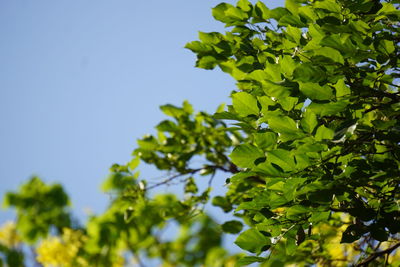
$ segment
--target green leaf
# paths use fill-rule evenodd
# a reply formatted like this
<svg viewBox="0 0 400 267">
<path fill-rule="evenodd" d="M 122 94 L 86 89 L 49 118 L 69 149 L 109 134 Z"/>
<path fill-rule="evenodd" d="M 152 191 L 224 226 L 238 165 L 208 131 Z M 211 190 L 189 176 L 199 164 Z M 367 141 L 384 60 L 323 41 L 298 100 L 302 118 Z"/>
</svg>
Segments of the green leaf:
<svg viewBox="0 0 400 267">
<path fill-rule="evenodd" d="M 382 51 L 384 53 L 388 54 L 388 55 L 394 52 L 395 50 L 395 44 L 394 46 L 393 41 L 385 40 L 381 40 L 379 43 L 378 49 Z"/>
<path fill-rule="evenodd" d="M 289 10 L 291 14 L 296 15 L 298 14 L 299 10 L 299 8 L 302 6 L 300 5 L 298 0 L 286 0 L 285 3 L 285 7 Z"/>
<path fill-rule="evenodd" d="M 307 215 L 310 210 L 309 208 L 301 205 L 294 205 L 286 210 L 286 217 L 289 219 L 296 220 L 300 218 L 305 217 L 305 215 Z"/>
<path fill-rule="evenodd" d="M 326 73 L 316 66 L 312 66 L 314 65 L 310 63 L 305 63 L 298 65 L 294 70 L 293 74 L 293 78 L 301 82 L 315 82 L 313 83 L 319 82 L 325 79 L 326 79 Z"/>
<path fill-rule="evenodd" d="M 195 53 L 207 53 L 212 51 L 212 47 L 199 41 L 192 41 L 194 42 L 187 43 L 184 47 L 190 50 Z"/>
<path fill-rule="evenodd" d="M 257 81 L 261 83 L 266 80 L 270 78 L 269 77 L 265 71 L 261 70 L 254 70 L 246 76 L 246 80 L 252 80 Z"/>
<path fill-rule="evenodd" d="M 273 130 L 274 132 L 279 133 L 279 140 L 283 142 L 287 142 L 288 141 L 293 140 L 304 137 L 304 133 L 299 128 L 298 130 L 297 124 L 294 120 L 289 117 L 285 116 L 277 116 L 272 114 L 267 116 L 269 128 Z"/>
<path fill-rule="evenodd" d="M 221 3 L 212 9 L 212 14 L 215 19 L 222 22 L 227 23 L 231 22 L 231 20 L 225 13 L 229 8 L 234 7 L 230 4 L 225 3 Z"/>
<path fill-rule="evenodd" d="M 254 146 L 249 144 L 243 144 L 238 146 L 232 151 L 232 152 L 229 157 L 230 157 L 233 163 L 239 167 L 244 168 L 250 168 L 254 166 L 254 162 L 259 158 L 264 157 L 264 153 L 261 150 Z"/>
<path fill-rule="evenodd" d="M 228 202 L 226 198 L 221 196 L 215 196 L 212 201 L 212 205 L 217 206 L 223 209 L 225 211 L 223 212 L 228 212 L 232 210 L 232 205 Z"/>
<path fill-rule="evenodd" d="M 212 69 L 216 67 L 218 63 L 218 61 L 214 56 L 210 56 L 204 56 L 200 58 L 199 59 L 196 63 L 196 67 L 202 68 L 205 69 Z"/>
<path fill-rule="evenodd" d="M 217 108 L 215 112 L 218 113 L 224 112 L 225 108 L 225 103 L 221 103 Z"/>
<path fill-rule="evenodd" d="M 244 117 L 250 115 L 258 115 L 259 113 L 259 109 L 257 103 L 257 101 L 255 97 L 245 92 L 239 92 L 232 95 L 233 102 L 233 106 L 236 111 L 239 115 Z"/>
<path fill-rule="evenodd" d="M 306 96 L 312 100 L 328 100 L 332 98 L 333 94 L 332 89 L 331 87 L 327 85 L 321 86 L 317 83 L 309 83 L 311 82 L 304 83 L 300 82 L 299 84 L 299 88 L 301 92 L 305 94 Z"/>
<path fill-rule="evenodd" d="M 214 45 L 219 43 L 220 41 L 224 39 L 223 35 L 221 33 L 215 32 L 203 32 L 199 31 L 199 38 L 203 43 L 208 44 Z"/>
<path fill-rule="evenodd" d="M 275 147 L 277 143 L 277 137 L 275 133 L 270 132 L 266 132 L 264 133 L 255 133 L 254 136 L 256 145 L 260 148 L 264 150 L 266 150 L 271 149 Z"/>
<path fill-rule="evenodd" d="M 155 150 L 157 149 L 159 145 L 157 141 L 157 139 L 152 136 L 146 136 L 142 139 L 137 140 L 138 146 L 139 144 L 140 149 L 147 150 Z"/>
<path fill-rule="evenodd" d="M 352 44 L 350 40 L 348 38 L 343 44 L 342 42 L 339 34 L 334 34 L 327 36 L 323 37 L 319 44 L 322 46 L 325 46 L 333 48 L 337 50 L 342 53 L 352 55 L 350 54 L 357 53 L 356 47 Z"/>
<path fill-rule="evenodd" d="M 269 8 L 262 2 L 258 1 L 255 6 L 255 12 L 258 17 L 263 20 L 267 20 L 270 19 L 269 10 Z"/>
<path fill-rule="evenodd" d="M 140 162 L 140 157 L 134 157 L 128 164 L 129 169 L 132 171 L 135 169 L 136 169 Z"/>
<path fill-rule="evenodd" d="M 278 8 L 271 9 L 269 13 L 270 17 L 273 18 L 278 21 L 284 16 L 286 15 L 290 15 L 291 14 L 286 8 L 280 7 L 276 7 Z"/>
<path fill-rule="evenodd" d="M 185 100 L 182 105 L 182 107 L 185 113 L 186 112 L 188 115 L 192 115 L 194 111 L 193 106 L 186 100 Z"/>
<path fill-rule="evenodd" d="M 184 111 L 183 109 L 170 104 L 166 104 L 168 105 L 164 105 L 160 106 L 160 108 L 164 114 L 166 114 L 168 116 L 175 117 L 173 118 L 178 118 L 186 113 Z"/>
<path fill-rule="evenodd" d="M 286 34 L 298 44 L 300 44 L 301 35 L 302 35 L 301 29 L 289 25 L 286 29 Z"/>
<path fill-rule="evenodd" d="M 336 97 L 341 97 L 346 96 L 351 94 L 351 91 L 349 87 L 345 84 L 344 79 L 341 79 L 337 81 L 337 82 L 334 86 L 336 93 Z"/>
<path fill-rule="evenodd" d="M 242 21 L 247 19 L 247 14 L 240 9 L 235 7 L 229 7 L 225 12 L 226 15 L 231 19 L 231 23 L 237 21 Z"/>
<path fill-rule="evenodd" d="M 298 98 L 296 97 L 287 97 L 279 99 L 279 102 L 284 110 L 289 111 L 291 111 L 297 103 L 298 102 Z"/>
<path fill-rule="evenodd" d="M 237 7 L 246 12 L 248 12 L 252 10 L 252 4 L 247 0 L 239 0 L 237 3 Z"/>
<path fill-rule="evenodd" d="M 160 122 L 156 127 L 157 130 L 163 132 L 174 132 L 178 130 L 179 129 L 175 123 L 169 120 L 165 120 L 161 122 Z"/>
<path fill-rule="evenodd" d="M 276 105 L 276 102 L 271 99 L 271 97 L 266 96 L 262 96 L 257 98 L 262 108 L 261 112 L 263 113 L 268 112 L 270 106 L 272 106 Z"/>
<path fill-rule="evenodd" d="M 316 224 L 320 222 L 325 222 L 329 219 L 330 215 L 330 211 L 326 211 L 322 212 L 314 211 L 312 214 L 312 215 L 309 220 L 311 223 Z"/>
<path fill-rule="evenodd" d="M 250 210 L 254 210 L 258 211 L 262 209 L 264 205 L 265 206 L 268 205 L 269 201 L 269 200 L 268 196 L 264 194 L 265 195 L 259 195 L 254 198 L 250 201 L 243 202 L 237 207 L 236 211 L 239 211 L 245 209 Z"/>
<path fill-rule="evenodd" d="M 213 17 L 217 20 L 225 23 L 228 25 L 243 25 L 244 21 L 248 18 L 248 14 L 243 10 L 239 8 L 237 8 L 230 4 L 225 3 L 221 3 L 214 8 L 212 9 L 212 13 Z M 246 8 L 242 5 L 243 9 L 248 9 L 248 7 Z"/>
<path fill-rule="evenodd" d="M 305 154 L 297 154 L 296 156 L 295 154 L 296 168 L 296 169 L 301 170 L 302 170 L 310 166 L 311 164 L 309 156 Z"/>
<path fill-rule="evenodd" d="M 186 194 L 187 193 L 192 193 L 194 194 L 198 192 L 198 188 L 193 177 L 191 177 L 187 179 L 184 190 Z"/>
<path fill-rule="evenodd" d="M 284 177 L 285 175 L 288 176 L 282 171 L 284 170 L 280 170 L 275 167 L 269 162 L 263 162 L 259 164 L 254 168 L 253 169 L 254 171 L 259 172 L 266 176 L 275 177 Z"/>
<path fill-rule="evenodd" d="M 298 187 L 305 182 L 306 179 L 302 178 L 290 178 L 286 179 L 284 184 L 283 185 L 283 194 L 285 198 L 289 201 L 293 200 L 295 195 L 295 193 Z"/>
<path fill-rule="evenodd" d="M 282 81 L 281 72 L 281 68 L 279 64 L 277 64 L 265 63 L 265 67 L 264 71 L 266 74 L 268 78 L 267 79 L 272 82 L 279 83 Z"/>
<path fill-rule="evenodd" d="M 290 153 L 289 151 L 281 149 L 278 149 L 267 152 L 267 159 L 268 161 L 277 165 L 282 169 L 285 171 L 291 171 L 295 169 L 295 165 L 294 158 Z"/>
<path fill-rule="evenodd" d="M 303 113 L 303 117 L 300 123 L 300 124 L 304 130 L 308 133 L 312 133 L 314 129 L 318 124 L 317 118 L 316 114 L 308 110 L 307 111 Z"/>
<path fill-rule="evenodd" d="M 246 256 L 241 258 L 237 261 L 236 266 L 245 266 L 249 265 L 253 263 L 260 262 L 265 262 L 266 260 L 265 258 L 253 256 Z"/>
<path fill-rule="evenodd" d="M 268 120 L 269 128 L 278 133 L 296 134 L 299 130 L 295 121 L 289 117 L 287 116 L 271 116 Z"/>
<path fill-rule="evenodd" d="M 237 115 L 227 111 L 222 111 L 224 112 L 219 112 L 214 114 L 213 117 L 214 119 L 227 120 L 235 120 L 239 121 L 242 119 Z"/>
<path fill-rule="evenodd" d="M 256 176 L 256 173 L 252 172 L 239 172 L 233 175 L 233 176 L 229 178 L 230 183 L 236 184 L 239 183 L 243 182 L 246 178 L 254 176 Z"/>
<path fill-rule="evenodd" d="M 283 197 L 282 194 L 277 194 L 279 193 L 272 192 L 270 196 L 269 202 L 268 204 L 271 209 L 273 209 L 284 206 L 285 205 L 289 202 L 284 195 Z"/>
<path fill-rule="evenodd" d="M 227 233 L 236 234 L 242 231 L 243 225 L 240 221 L 233 220 L 225 222 L 225 223 L 221 225 L 223 231 Z"/>
<path fill-rule="evenodd" d="M 281 82 L 276 83 L 269 81 L 265 81 L 264 84 L 263 89 L 266 95 L 270 97 L 275 97 L 273 98 L 281 99 L 289 96 L 291 93 L 292 88 L 287 86 L 285 86 L 285 84 Z"/>
<path fill-rule="evenodd" d="M 315 137 L 316 140 L 318 141 L 325 140 L 329 140 L 333 139 L 334 135 L 334 131 L 333 130 L 328 128 L 323 125 L 321 125 L 317 130 Z"/>
<path fill-rule="evenodd" d="M 264 247 L 271 244 L 271 243 L 270 239 L 266 237 L 258 231 L 255 229 L 249 229 L 240 234 L 234 243 L 243 249 L 253 253 L 260 253 Z"/>
<path fill-rule="evenodd" d="M 328 58 L 334 62 L 341 63 L 339 64 L 344 64 L 344 60 L 343 57 L 339 51 L 335 49 L 328 47 L 324 47 L 319 49 L 314 50 L 314 55 L 317 56 L 322 56 Z"/>
<path fill-rule="evenodd" d="M 318 115 L 325 116 L 333 115 L 337 114 L 342 111 L 347 107 L 348 103 L 349 102 L 343 101 L 340 101 L 336 102 L 332 102 L 324 104 L 315 103 L 311 103 L 310 105 L 307 109 L 312 112 L 313 112 Z"/>
<path fill-rule="evenodd" d="M 279 19 L 279 24 L 285 26 L 289 26 L 289 25 L 297 27 L 303 27 L 307 25 L 303 23 L 298 16 L 293 15 L 289 14 L 291 15 L 285 15 Z"/>
<path fill-rule="evenodd" d="M 314 7 L 320 9 L 324 9 L 331 12 L 337 13 L 341 13 L 341 7 L 335 2 L 337 1 L 331 0 L 325 0 L 321 1 L 315 2 Z"/>
<path fill-rule="evenodd" d="M 293 72 L 296 67 L 297 67 L 298 63 L 290 56 L 285 55 L 279 62 L 281 67 L 281 70 L 285 76 L 290 77 L 293 75 Z"/>
<path fill-rule="evenodd" d="M 320 28 L 318 24 L 311 24 L 308 29 L 308 33 L 312 38 L 312 40 L 317 42 L 321 40 L 325 35 L 321 28 Z"/>
</svg>

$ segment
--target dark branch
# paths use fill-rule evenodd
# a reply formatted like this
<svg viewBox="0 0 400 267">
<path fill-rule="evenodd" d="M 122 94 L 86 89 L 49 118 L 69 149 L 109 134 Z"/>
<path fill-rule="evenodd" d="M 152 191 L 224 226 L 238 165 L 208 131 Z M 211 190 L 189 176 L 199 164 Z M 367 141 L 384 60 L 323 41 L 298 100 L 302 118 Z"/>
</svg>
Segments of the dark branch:
<svg viewBox="0 0 400 267">
<path fill-rule="evenodd" d="M 146 190 L 150 190 L 162 185 L 168 184 L 170 182 L 182 176 L 190 174 L 194 174 L 202 170 L 204 168 L 197 168 L 199 169 L 194 169 L 184 173 L 179 173 L 168 178 L 164 180 L 163 181 L 147 187 Z"/>
<path fill-rule="evenodd" d="M 399 247 L 400 247 L 400 241 L 393 246 L 387 249 L 377 252 L 374 253 L 360 263 L 355 266 L 358 267 L 367 267 L 369 263 L 370 263 L 376 259 L 376 258 L 381 257 L 387 255 L 391 253 Z"/>
<path fill-rule="evenodd" d="M 192 175 L 199 172 L 204 169 L 206 168 L 210 168 L 216 170 L 221 170 L 221 171 L 234 173 L 234 171 L 237 172 L 237 169 L 232 169 L 232 166 L 229 166 L 230 169 L 228 169 L 222 166 L 214 165 L 206 165 L 201 168 L 194 169 L 190 169 L 185 172 L 179 173 L 168 178 L 160 182 L 153 185 L 147 187 L 146 190 L 150 190 L 155 188 L 159 186 L 167 184 L 180 177 L 187 175 Z"/>
</svg>

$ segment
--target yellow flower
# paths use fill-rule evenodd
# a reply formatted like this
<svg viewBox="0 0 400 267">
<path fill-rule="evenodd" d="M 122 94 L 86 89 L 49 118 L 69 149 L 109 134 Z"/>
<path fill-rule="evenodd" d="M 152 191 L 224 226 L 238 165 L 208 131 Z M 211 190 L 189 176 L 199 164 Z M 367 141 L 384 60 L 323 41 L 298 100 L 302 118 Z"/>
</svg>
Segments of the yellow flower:
<svg viewBox="0 0 400 267">
<path fill-rule="evenodd" d="M 61 239 L 57 237 L 50 237 L 49 239 L 43 240 L 37 249 L 37 261 L 45 266 L 45 267 L 49 266 L 63 266 L 67 265 L 72 258 L 71 256 L 71 252 L 67 250 L 65 244 L 63 244 Z"/>
<path fill-rule="evenodd" d="M 17 233 L 16 228 L 16 226 L 14 222 L 9 221 L 9 222 L 4 223 L 0 228 L 0 243 L 9 248 L 13 248 L 17 247 L 21 240 Z"/>
<path fill-rule="evenodd" d="M 46 267 L 63 266 L 61 267 L 76 266 L 74 262 L 79 262 L 81 266 L 85 266 L 85 261 L 77 256 L 79 250 L 82 246 L 86 238 L 81 231 L 64 228 L 62 237 L 50 237 L 42 241 L 36 250 L 37 254 L 37 261 Z"/>
<path fill-rule="evenodd" d="M 123 267 L 125 264 L 125 259 L 122 257 L 118 256 L 116 260 L 113 262 L 112 267 Z"/>
</svg>

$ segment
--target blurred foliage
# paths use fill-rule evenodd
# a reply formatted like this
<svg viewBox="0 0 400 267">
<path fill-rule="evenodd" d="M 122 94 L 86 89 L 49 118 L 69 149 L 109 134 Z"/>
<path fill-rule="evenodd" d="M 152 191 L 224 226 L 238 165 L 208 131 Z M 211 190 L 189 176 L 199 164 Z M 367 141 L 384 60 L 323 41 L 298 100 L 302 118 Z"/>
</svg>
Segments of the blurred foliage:
<svg viewBox="0 0 400 267">
<path fill-rule="evenodd" d="M 241 0 L 235 5 L 221 3 L 212 10 L 213 17 L 227 26 L 227 32 L 199 32 L 199 39 L 185 46 L 197 55 L 196 67 L 207 69 L 218 67 L 237 81 L 237 90 L 231 92 L 232 105 L 221 105 L 214 114 L 195 112 L 186 100 L 182 106 L 165 105 L 160 108 L 169 118 L 156 125 L 157 133 L 139 139 L 131 161 L 124 165 L 114 164 L 102 188 L 113 197 L 108 208 L 103 214 L 91 216 L 84 226 L 74 224 L 68 207 L 69 199 L 60 185 L 47 185 L 35 176 L 16 192 L 5 195 L 5 205 L 17 210 L 16 224 L 6 224 L 0 232 L 0 266 L 23 266 L 29 259 L 28 247 L 33 251 L 33 260 L 45 266 L 144 266 L 153 259 L 162 266 L 242 266 L 252 264 L 262 266 L 400 266 L 400 226 L 400 148 L 400 68 L 399 64 L 400 14 L 398 0 L 287 0 L 284 7 L 269 9 L 262 1 L 253 4 L 246 0 Z M 156 181 L 142 178 L 137 169 L 141 160 L 166 173 L 162 180 Z M 233 217 L 220 225 L 203 211 L 208 202 Z M 223 195 L 211 197 L 213 179 L 217 172 L 225 172 L 227 192 Z M 244 253 L 234 255 L 221 244 L 225 234 L 237 235 L 235 243 Z M 182 185 L 182 194 L 155 194 L 154 189 L 173 184 Z M 166 233 L 175 229 L 180 233 L 172 237 Z"/>
<path fill-rule="evenodd" d="M 24 241 L 31 243 L 36 242 L 39 238 L 47 236 L 49 231 L 53 229 L 60 233 L 63 227 L 71 227 L 71 218 L 68 210 L 69 200 L 61 185 L 57 184 L 53 185 L 47 185 L 37 177 L 34 177 L 21 187 L 19 193 L 14 193 L 10 192 L 6 194 L 4 202 L 5 207 L 14 207 L 17 213 L 17 227 Z"/>
</svg>

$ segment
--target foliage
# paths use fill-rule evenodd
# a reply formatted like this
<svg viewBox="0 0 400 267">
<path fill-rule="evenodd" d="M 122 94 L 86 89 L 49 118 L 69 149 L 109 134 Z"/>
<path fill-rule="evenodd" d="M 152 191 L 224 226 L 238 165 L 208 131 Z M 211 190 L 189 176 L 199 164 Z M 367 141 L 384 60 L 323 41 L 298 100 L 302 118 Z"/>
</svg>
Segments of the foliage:
<svg viewBox="0 0 400 267">
<path fill-rule="evenodd" d="M 33 243 L 41 237 L 45 237 L 51 228 L 54 228 L 59 234 L 64 227 L 71 227 L 71 219 L 67 207 L 69 203 L 69 199 L 61 185 L 47 185 L 37 177 L 33 177 L 32 179 L 21 187 L 19 193 L 14 193 L 10 192 L 6 194 L 4 203 L 6 207 L 12 206 L 16 209 L 18 218 L 17 223 L 17 227 L 23 240 L 29 243 Z"/>
<path fill-rule="evenodd" d="M 252 5 L 248 0 L 240 0 L 236 6 L 222 2 L 213 9 L 214 18 L 224 23 L 229 30 L 224 33 L 199 33 L 200 40 L 185 45 L 197 55 L 196 66 L 205 69 L 220 68 L 236 80 L 238 89 L 231 93 L 232 105 L 220 106 L 213 115 L 203 112 L 195 113 L 187 101 L 180 107 L 165 105 L 160 108 L 170 118 L 156 125 L 157 134 L 139 139 L 131 161 L 125 165 L 114 165 L 103 189 L 114 196 L 106 213 L 91 218 L 84 227 L 73 225 L 66 207 L 68 199 L 59 186 L 49 186 L 34 178 L 17 193 L 6 195 L 6 202 L 18 211 L 17 227 L 21 240 L 34 246 L 39 255 L 36 259 L 46 266 L 50 265 L 69 266 L 64 262 L 74 258 L 73 266 L 110 266 L 134 261 L 140 266 L 145 266 L 143 259 L 157 258 L 163 266 L 238 266 L 256 263 L 262 266 L 284 266 L 288 264 L 330 266 L 399 265 L 400 227 L 400 167 L 399 17 L 399 1 L 345 0 L 287 0 L 284 7 L 269 9 L 262 1 Z M 141 178 L 137 168 L 140 160 L 168 173 L 162 182 L 152 183 Z M 220 226 L 202 210 L 208 201 L 234 217 Z M 212 181 L 218 171 L 230 177 L 226 180 L 227 193 L 210 199 Z M 223 233 L 237 235 L 235 244 L 248 254 L 231 255 L 222 246 Z M 153 189 L 176 182 L 183 184 L 184 195 L 152 194 Z M 180 233 L 173 239 L 162 236 L 163 232 L 176 227 Z M 3 242 L 1 250 L 7 259 L 14 247 Z M 68 255 L 54 252 L 72 246 Z M 56 237 L 48 236 L 52 229 L 56 230 Z M 21 266 L 21 261 L 15 264 L 8 262 L 9 266 Z M 205 189 L 201 186 L 204 179 L 208 182 Z"/>
</svg>

